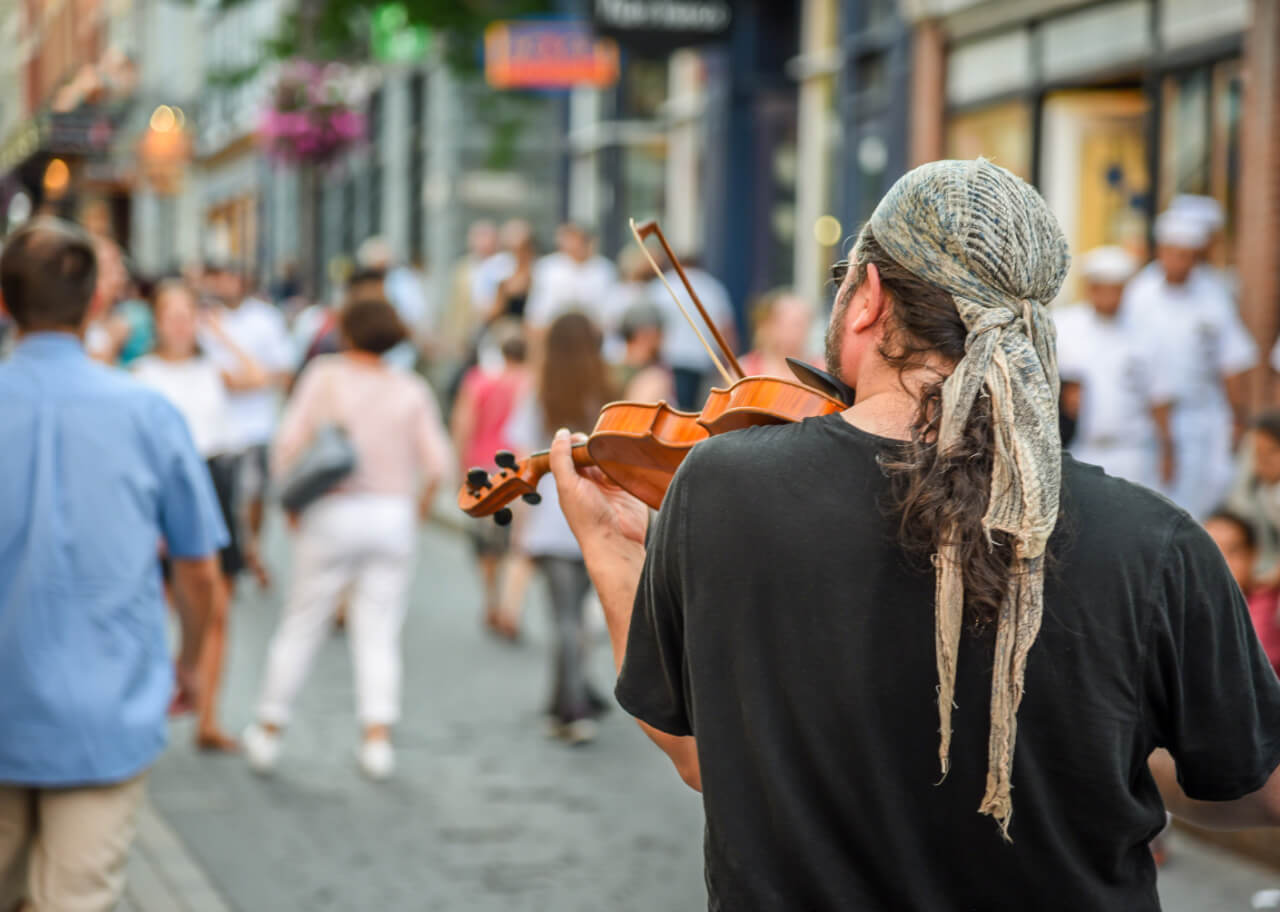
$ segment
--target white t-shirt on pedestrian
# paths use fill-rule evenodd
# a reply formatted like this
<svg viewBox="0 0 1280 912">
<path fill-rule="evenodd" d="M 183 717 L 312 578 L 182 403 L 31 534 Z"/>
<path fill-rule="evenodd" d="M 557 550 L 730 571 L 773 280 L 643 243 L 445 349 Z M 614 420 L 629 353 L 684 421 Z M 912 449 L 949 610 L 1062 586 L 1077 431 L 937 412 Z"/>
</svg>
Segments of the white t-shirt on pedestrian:
<svg viewBox="0 0 1280 912">
<path fill-rule="evenodd" d="M 557 557 L 581 559 L 581 549 L 560 508 L 554 478 L 549 472 L 538 482 L 537 491 L 542 497 L 542 502 L 527 511 L 518 529 L 517 544 L 523 552 L 532 557 Z M 504 430 L 506 438 L 522 455 L 548 448 L 553 432 L 547 431 L 542 409 L 534 392 L 530 390 L 516 404 Z"/>
<path fill-rule="evenodd" d="M 475 315 L 482 317 L 487 316 L 494 304 L 499 286 L 505 280 L 514 274 L 517 264 L 515 256 L 509 251 L 504 250 L 491 255 L 472 267 L 470 281 L 471 304 Z"/>
<path fill-rule="evenodd" d="M 710 370 L 713 365 L 698 337 L 661 281 L 656 278 L 649 283 L 651 300 L 662 310 L 664 317 L 663 359 L 670 367 L 702 371 Z M 711 320 L 719 328 L 732 322 L 733 312 L 728 293 L 725 287 L 718 279 L 699 267 L 686 267 L 685 271 L 693 288 Z M 713 336 L 702 322 L 698 313 L 677 273 L 671 269 L 665 275 L 666 280 L 699 328 L 706 341 L 723 361 L 723 357 L 718 350 Z"/>
<path fill-rule="evenodd" d="M 1063 380 L 1081 384 L 1081 404 L 1073 450 L 1081 446 L 1148 446 L 1155 441 L 1155 427 L 1151 412 L 1154 407 L 1170 404 L 1173 397 L 1173 376 L 1162 364 L 1159 354 L 1118 318 L 1102 318 L 1089 303 L 1079 303 L 1055 312 L 1059 374 Z"/>
<path fill-rule="evenodd" d="M 219 370 L 208 358 L 200 355 L 180 361 L 167 360 L 155 355 L 147 355 L 136 360 L 132 366 L 132 373 L 139 382 L 159 392 L 174 405 L 186 420 L 198 453 L 206 459 L 228 452 L 230 419 L 228 395 Z"/>
<path fill-rule="evenodd" d="M 284 320 L 277 308 L 258 298 L 246 298 L 237 308 L 224 308 L 221 312 L 221 325 L 227 335 L 265 370 L 273 374 L 289 372 L 295 365 L 294 348 Z M 269 443 L 275 428 L 279 410 L 279 391 L 272 386 L 262 389 L 229 393 L 231 438 L 235 447 L 240 449 Z M 240 368 L 240 359 L 211 332 L 201 330 L 199 344 L 219 370 L 234 373 Z"/>
<path fill-rule="evenodd" d="M 1123 315 L 1125 324 L 1134 331 L 1143 345 L 1153 350 L 1172 373 L 1176 413 L 1204 415 L 1216 432 L 1219 420 L 1231 416 L 1222 378 L 1246 371 L 1258 363 L 1257 345 L 1242 322 L 1233 301 L 1221 288 L 1210 282 L 1189 278 L 1179 286 L 1162 280 L 1158 283 L 1144 282 L 1126 291 Z"/>
<path fill-rule="evenodd" d="M 600 256 L 594 256 L 580 263 L 562 252 L 557 252 L 540 258 L 534 265 L 530 290 L 525 313 L 526 322 L 532 327 L 546 327 L 557 317 L 570 310 L 581 311 L 599 325 L 603 323 L 605 306 L 610 291 L 616 279 L 616 269 L 610 261 Z"/>
<path fill-rule="evenodd" d="M 1204 262 L 1196 264 L 1192 269 L 1187 281 L 1204 287 L 1211 292 L 1225 295 L 1234 303 L 1237 296 L 1235 277 L 1212 265 Z M 1143 296 L 1164 283 L 1164 273 L 1159 261 L 1153 260 L 1145 265 L 1137 274 L 1132 277 L 1126 287 L 1125 296 L 1126 302 L 1135 296 Z"/>
</svg>

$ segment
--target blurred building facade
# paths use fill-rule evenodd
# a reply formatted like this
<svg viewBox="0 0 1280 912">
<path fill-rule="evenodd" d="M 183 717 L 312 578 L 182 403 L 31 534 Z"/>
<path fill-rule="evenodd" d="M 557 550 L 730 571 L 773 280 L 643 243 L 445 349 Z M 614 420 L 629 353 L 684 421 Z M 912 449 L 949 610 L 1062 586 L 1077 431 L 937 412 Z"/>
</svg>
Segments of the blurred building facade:
<svg viewBox="0 0 1280 912">
<path fill-rule="evenodd" d="M 569 143 L 566 214 L 600 229 L 602 253 L 613 256 L 630 241 L 626 219 L 659 217 L 678 254 L 694 254 L 725 283 L 743 324 L 752 297 L 776 286 L 793 285 L 813 301 L 829 298 L 828 270 L 871 207 L 904 168 L 907 160 L 908 109 L 901 101 L 909 89 L 911 32 L 893 0 L 805 0 L 794 3 L 688 2 L 702 22 L 722 17 L 723 29 L 702 34 L 607 24 L 623 53 L 622 75 L 616 88 L 574 90 L 568 104 Z M 581 5 L 599 26 L 610 3 Z"/>
<path fill-rule="evenodd" d="M 111 150 L 137 86 L 137 66 L 121 45 L 117 21 L 132 14 L 129 0 L 119 0 L 111 6 L 101 0 L 72 0 L 59 4 L 40 3 L 35 0 L 11 0 L 0 5 L 0 26 L 7 49 L 0 67 L 0 226 L 0 231 L 36 212 L 45 211 L 71 215 L 90 190 L 107 203 L 110 226 L 118 238 L 127 236 L 129 225 L 127 183 L 108 166 Z"/>
<path fill-rule="evenodd" d="M 1179 192 L 1210 195 L 1222 204 L 1228 221 L 1214 259 L 1238 275 L 1241 310 L 1265 351 L 1275 339 L 1280 296 L 1274 252 L 1280 244 L 1278 130 L 1280 75 L 1280 7 L 1272 0 L 1106 0 L 1082 3 L 1065 0 L 903 0 L 903 15 L 912 22 L 911 161 L 985 155 L 1037 185 L 1060 219 L 1076 253 L 1104 243 L 1118 243 L 1146 256 L 1151 220 Z M 1075 280 L 1069 279 L 1065 295 L 1076 293 Z"/>
</svg>

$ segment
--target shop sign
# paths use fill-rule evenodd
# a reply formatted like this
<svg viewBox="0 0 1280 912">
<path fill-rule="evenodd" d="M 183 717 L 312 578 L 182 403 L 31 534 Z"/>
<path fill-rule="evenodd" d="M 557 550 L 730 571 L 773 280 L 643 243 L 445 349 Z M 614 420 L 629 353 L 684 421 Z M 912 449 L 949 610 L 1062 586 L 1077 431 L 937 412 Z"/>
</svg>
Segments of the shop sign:
<svg viewBox="0 0 1280 912">
<path fill-rule="evenodd" d="M 601 88 L 612 86 L 618 78 L 619 66 L 617 47 L 612 41 L 596 37 L 585 22 L 576 20 L 497 21 L 486 28 L 484 47 L 485 74 L 488 85 L 500 89 L 565 89 L 583 85 Z"/>
<path fill-rule="evenodd" d="M 720 40 L 726 37 L 732 25 L 733 13 L 730 0 L 592 0 L 592 21 L 596 34 L 613 38 L 626 49 L 646 53 L 665 53 L 677 48 Z"/>
</svg>

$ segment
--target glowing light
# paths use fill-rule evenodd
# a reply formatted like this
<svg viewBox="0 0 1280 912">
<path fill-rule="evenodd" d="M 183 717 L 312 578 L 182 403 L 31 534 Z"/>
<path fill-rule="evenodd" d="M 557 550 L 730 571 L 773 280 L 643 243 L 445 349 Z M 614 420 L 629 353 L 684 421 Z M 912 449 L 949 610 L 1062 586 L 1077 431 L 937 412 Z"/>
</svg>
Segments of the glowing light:
<svg viewBox="0 0 1280 912">
<path fill-rule="evenodd" d="M 839 242 L 842 231 L 842 227 L 840 221 L 832 215 L 827 214 L 821 216 L 815 221 L 813 229 L 814 238 L 820 245 L 828 247 L 833 246 Z"/>
<path fill-rule="evenodd" d="M 153 112 L 150 119 L 150 128 L 161 133 L 172 131 L 178 124 L 178 119 L 174 109 L 167 105 L 160 105 Z"/>
<path fill-rule="evenodd" d="M 52 198 L 58 198 L 65 194 L 70 182 L 70 171 L 66 162 L 59 158 L 53 158 L 47 166 L 43 178 L 43 186 L 46 194 Z"/>
</svg>

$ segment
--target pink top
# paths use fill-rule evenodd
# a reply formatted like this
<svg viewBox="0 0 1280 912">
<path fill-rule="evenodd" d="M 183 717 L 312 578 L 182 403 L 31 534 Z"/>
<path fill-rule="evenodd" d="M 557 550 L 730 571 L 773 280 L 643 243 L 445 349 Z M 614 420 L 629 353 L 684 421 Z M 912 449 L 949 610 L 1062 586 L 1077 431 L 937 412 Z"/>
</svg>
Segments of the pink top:
<svg viewBox="0 0 1280 912">
<path fill-rule="evenodd" d="M 280 477 L 305 449 L 315 429 L 324 423 L 336 422 L 348 432 L 357 453 L 356 471 L 335 490 L 339 492 L 416 496 L 420 484 L 441 479 L 450 462 L 450 447 L 433 394 L 419 376 L 375 363 L 365 363 L 341 354 L 317 357 L 305 369 L 285 409 L 272 451 L 272 475 Z"/>
<path fill-rule="evenodd" d="M 507 438 L 506 427 L 517 399 L 526 385 L 526 379 L 521 373 L 513 371 L 490 372 L 477 366 L 468 371 L 463 381 L 459 398 L 469 398 L 472 407 L 474 424 L 465 454 L 465 465 L 492 468 L 494 464 L 494 455 L 497 451 L 514 449 Z"/>
<path fill-rule="evenodd" d="M 1254 590 L 1248 597 L 1248 605 L 1255 630 L 1266 655 L 1274 668 L 1280 668 L 1280 618 L 1277 618 L 1277 611 L 1280 606 L 1280 591 L 1273 588 L 1263 588 Z"/>
</svg>

